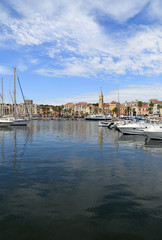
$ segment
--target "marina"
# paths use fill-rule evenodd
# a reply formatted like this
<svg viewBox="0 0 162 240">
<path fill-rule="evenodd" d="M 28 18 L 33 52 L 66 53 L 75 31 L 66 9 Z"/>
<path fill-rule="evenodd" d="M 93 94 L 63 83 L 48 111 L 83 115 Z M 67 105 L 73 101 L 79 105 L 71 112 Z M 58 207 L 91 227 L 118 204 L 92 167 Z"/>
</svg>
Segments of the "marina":
<svg viewBox="0 0 162 240">
<path fill-rule="evenodd" d="M 0 54 L 1 58 L 0 65 L 1 84 L 0 89 L 0 240 L 135 240 L 162 240 L 162 94 L 162 70 L 161 66 L 162 54 L 162 39 L 161 24 L 162 0 L 137 0 L 63 1 L 52 0 L 44 1 L 33 0 L 23 1 L 18 0 L 10 1 L 1 0 L 0 5 Z"/>
<path fill-rule="evenodd" d="M 152 240 L 161 238 L 162 234 L 161 226 L 162 222 L 161 191 L 161 183 L 162 179 L 161 175 L 162 167 L 161 159 L 162 147 L 162 141 L 146 139 L 145 136 L 135 135 L 123 135 L 121 132 L 99 127 L 97 122 L 93 121 L 45 121 L 33 120 L 25 127 L 14 127 L 0 128 L 0 154 L 1 158 L 0 163 L 0 192 L 1 216 L 0 220 L 1 228 L 1 239 L 8 239 L 12 237 L 14 239 L 66 239 L 132 239 L 140 240 L 143 239 Z"/>
</svg>

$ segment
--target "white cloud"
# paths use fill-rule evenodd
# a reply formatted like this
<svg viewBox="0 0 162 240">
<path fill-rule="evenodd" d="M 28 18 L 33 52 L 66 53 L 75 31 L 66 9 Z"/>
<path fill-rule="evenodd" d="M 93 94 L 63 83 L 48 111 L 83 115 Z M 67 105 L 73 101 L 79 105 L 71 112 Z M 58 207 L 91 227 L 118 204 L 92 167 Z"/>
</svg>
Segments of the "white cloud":
<svg viewBox="0 0 162 240">
<path fill-rule="evenodd" d="M 11 75 L 12 73 L 12 71 L 8 68 L 4 66 L 0 65 L 0 75 L 3 75 L 1 76 L 6 75 Z"/>
<path fill-rule="evenodd" d="M 19 13 L 19 17 L 13 17 L 7 9 L 1 6 L 0 11 L 0 24 L 3 30 L 3 34 L 0 38 L 0 45 L 5 44 L 6 40 L 11 40 L 16 42 L 18 46 L 32 46 L 50 43 L 50 46 L 44 48 L 44 52 L 47 56 L 53 59 L 57 59 L 59 65 L 61 70 L 57 70 L 54 66 L 46 69 L 42 68 L 37 68 L 35 72 L 47 76 L 60 76 L 64 75 L 73 76 L 96 76 L 102 74 L 125 74 L 128 70 L 134 74 L 161 74 L 162 70 L 161 66 L 162 62 L 162 45 L 161 41 L 162 35 L 162 27 L 158 25 L 152 27 L 146 26 L 138 26 L 130 28 L 126 28 L 118 33 L 107 34 L 105 28 L 98 23 L 95 16 L 102 16 L 113 19 L 119 23 L 123 23 L 137 14 L 150 2 L 149 13 L 152 16 L 157 15 L 160 19 L 162 6 L 159 0 L 136 0 L 132 1 L 128 0 L 96 0 L 92 1 L 88 0 L 86 2 L 82 0 L 75 1 L 61 0 L 48 0 L 44 1 L 32 0 L 25 1 L 17 0 L 13 1 L 9 0 L 8 2 L 13 9 Z"/>
<path fill-rule="evenodd" d="M 162 100 L 161 94 L 162 90 L 162 84 L 156 83 L 152 84 L 154 85 L 145 85 L 141 86 L 137 85 L 129 85 L 125 88 L 119 89 L 119 99 L 120 103 L 124 103 L 125 101 L 129 101 L 140 100 L 144 102 L 148 102 L 150 98 L 151 99 L 155 99 Z M 78 103 L 78 102 L 97 103 L 99 100 L 99 92 L 89 92 L 85 94 L 78 96 L 79 95 L 65 98 L 67 97 L 62 98 L 50 99 L 46 102 L 54 105 L 60 105 L 65 104 L 69 102 Z M 103 91 L 104 98 L 104 102 L 106 103 L 110 103 L 112 101 L 118 101 L 118 90 L 116 89 L 107 93 Z"/>
<path fill-rule="evenodd" d="M 106 1 L 98 0 L 94 0 L 92 4 L 92 2 L 93 1 L 89 0 L 87 6 L 88 7 L 90 11 L 96 10 L 102 13 L 111 17 L 120 22 L 123 22 L 133 17 L 140 12 L 147 3 L 151 1 L 148 0 L 142 0 L 144 1 L 138 0 L 129 1 L 131 0 L 104 0 Z"/>
</svg>

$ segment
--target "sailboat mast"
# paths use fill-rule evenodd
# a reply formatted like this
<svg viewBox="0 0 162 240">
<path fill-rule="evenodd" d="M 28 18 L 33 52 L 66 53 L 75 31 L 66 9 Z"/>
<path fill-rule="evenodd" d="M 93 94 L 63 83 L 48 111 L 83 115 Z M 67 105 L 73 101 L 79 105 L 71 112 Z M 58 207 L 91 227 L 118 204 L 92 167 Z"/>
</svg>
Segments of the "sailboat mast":
<svg viewBox="0 0 162 240">
<path fill-rule="evenodd" d="M 16 81 L 15 77 L 16 69 L 14 66 L 14 115 L 16 119 Z"/>
<path fill-rule="evenodd" d="M 3 78 L 1 78 L 1 82 L 2 96 L 2 101 L 1 112 L 2 117 L 4 113 L 3 108 Z"/>
</svg>

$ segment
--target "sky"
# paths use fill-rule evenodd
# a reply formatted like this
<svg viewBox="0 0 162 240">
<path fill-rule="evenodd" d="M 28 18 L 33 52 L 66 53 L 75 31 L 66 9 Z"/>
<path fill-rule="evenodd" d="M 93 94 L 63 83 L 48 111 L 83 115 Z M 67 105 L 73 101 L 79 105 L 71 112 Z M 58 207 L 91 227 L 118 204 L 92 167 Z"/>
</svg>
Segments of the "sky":
<svg viewBox="0 0 162 240">
<path fill-rule="evenodd" d="M 5 102 L 11 102 L 11 97 L 9 91 L 13 94 L 14 80 L 14 67 L 16 67 L 16 78 L 18 75 L 26 99 L 31 99 L 38 104 L 46 104 L 59 105 L 71 102 L 75 103 L 85 101 L 83 102 L 94 103 L 98 102 L 100 90 L 102 90 L 104 97 L 104 102 L 118 101 L 122 102 L 138 100 L 147 101 L 152 98 L 162 100 L 162 0 L 156 0 L 68 0 L 13 0 L 0 0 L 0 77 L 3 78 L 3 87 Z M 16 81 L 16 92 L 17 102 L 23 101 L 18 83 Z"/>
</svg>

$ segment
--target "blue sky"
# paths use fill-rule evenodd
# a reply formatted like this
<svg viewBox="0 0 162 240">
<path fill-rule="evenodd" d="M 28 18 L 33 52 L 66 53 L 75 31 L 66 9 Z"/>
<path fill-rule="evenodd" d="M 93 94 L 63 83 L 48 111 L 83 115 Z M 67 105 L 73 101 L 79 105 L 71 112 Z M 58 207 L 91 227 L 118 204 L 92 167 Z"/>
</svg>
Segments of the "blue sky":
<svg viewBox="0 0 162 240">
<path fill-rule="evenodd" d="M 98 102 L 98 98 L 101 87 L 104 95 L 104 102 L 110 102 L 114 100 L 118 100 L 118 87 L 119 91 L 120 102 L 136 100 L 148 101 L 151 98 L 157 98 L 162 101 L 162 0 L 98 0 L 44 0 L 40 1 L 36 0 L 0 0 L 0 75 L 4 80 L 4 91 L 5 101 L 9 102 L 9 90 L 13 92 L 13 68 L 16 67 L 17 76 L 19 76 L 26 99 L 32 99 L 36 103 L 59 105 L 69 102 L 74 102 L 85 101 L 90 103 L 94 102 Z M 17 84 L 17 101 L 21 103 L 22 99 L 18 85 Z"/>
</svg>

